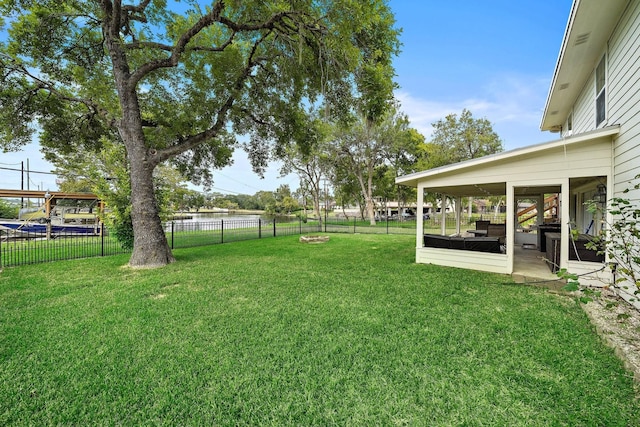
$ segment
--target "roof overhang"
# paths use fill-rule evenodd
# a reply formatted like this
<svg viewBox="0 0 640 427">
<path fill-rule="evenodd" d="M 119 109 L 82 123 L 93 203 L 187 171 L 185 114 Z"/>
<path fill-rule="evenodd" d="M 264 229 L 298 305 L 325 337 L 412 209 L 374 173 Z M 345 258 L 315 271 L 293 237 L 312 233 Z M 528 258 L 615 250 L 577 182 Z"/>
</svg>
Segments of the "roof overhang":
<svg viewBox="0 0 640 427">
<path fill-rule="evenodd" d="M 589 77 L 595 68 L 605 50 L 606 45 L 620 17 L 629 3 L 629 0 L 574 0 L 556 65 L 540 126 L 542 131 L 559 131 L 566 120 L 571 109 Z"/>
<path fill-rule="evenodd" d="M 453 176 L 460 173 L 489 168 L 511 162 L 515 162 L 528 156 L 534 156 L 586 142 L 612 138 L 620 132 L 619 124 L 570 137 L 490 155 L 403 176 L 396 178 L 396 184 L 413 187 L 417 187 L 422 182 L 434 181 Z M 485 183 L 471 182 L 461 185 L 437 187 L 427 184 L 428 191 L 447 194 L 451 196 L 478 196 L 505 195 L 507 176 L 504 181 Z M 554 186 L 544 190 L 536 186 L 535 194 L 556 192 L 557 188 Z M 526 187 L 522 187 L 520 195 L 526 195 Z"/>
<path fill-rule="evenodd" d="M 54 199 L 87 200 L 99 200 L 98 196 L 92 193 L 76 192 L 45 191 L 39 190 L 20 190 L 0 189 L 0 198 L 38 198 L 45 199 L 49 198 Z"/>
</svg>

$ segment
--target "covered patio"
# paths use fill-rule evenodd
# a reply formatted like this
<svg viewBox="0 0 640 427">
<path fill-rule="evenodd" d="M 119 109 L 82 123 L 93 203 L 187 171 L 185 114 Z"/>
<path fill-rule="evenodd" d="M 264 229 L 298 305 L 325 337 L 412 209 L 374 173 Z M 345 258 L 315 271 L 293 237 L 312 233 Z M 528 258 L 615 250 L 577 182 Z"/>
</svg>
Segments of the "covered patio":
<svg viewBox="0 0 640 427">
<path fill-rule="evenodd" d="M 456 232 L 448 236 L 443 225 L 440 235 L 456 241 L 432 244 L 432 237 L 425 236 L 423 219 L 418 215 L 416 234 L 416 262 L 464 268 L 512 275 L 526 278 L 548 280 L 556 277 L 554 271 L 564 268 L 573 273 L 581 274 L 581 283 L 602 284 L 610 280 L 602 259 L 593 259 L 592 254 L 577 248 L 575 239 L 570 238 L 572 228 L 584 239 L 601 232 L 604 222 L 586 208 L 585 203 L 597 196 L 606 201 L 610 198 L 608 190 L 612 174 L 612 142 L 620 130 L 618 126 L 612 126 L 577 136 L 514 150 L 399 177 L 396 184 L 417 187 L 417 205 L 422 206 L 426 194 L 436 194 L 439 199 L 452 198 L 456 207 Z M 472 234 L 474 227 L 461 222 L 462 197 L 486 198 L 500 196 L 506 201 L 505 234 L 501 241 L 500 251 L 492 250 L 474 249 Z M 537 206 L 536 223 L 523 225 L 517 206 L 523 199 Z M 543 215 L 545 200 L 552 194 L 558 202 L 553 211 Z M 546 242 L 551 242 L 551 248 L 546 248 Z"/>
</svg>

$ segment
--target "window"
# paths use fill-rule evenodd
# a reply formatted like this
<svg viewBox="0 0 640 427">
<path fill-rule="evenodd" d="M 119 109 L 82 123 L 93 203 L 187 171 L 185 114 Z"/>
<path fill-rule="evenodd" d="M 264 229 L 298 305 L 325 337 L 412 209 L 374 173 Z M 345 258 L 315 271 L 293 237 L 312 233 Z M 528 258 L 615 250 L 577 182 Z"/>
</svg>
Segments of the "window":
<svg viewBox="0 0 640 427">
<path fill-rule="evenodd" d="M 601 59 L 596 69 L 596 128 L 605 120 L 606 116 L 606 56 Z"/>
</svg>

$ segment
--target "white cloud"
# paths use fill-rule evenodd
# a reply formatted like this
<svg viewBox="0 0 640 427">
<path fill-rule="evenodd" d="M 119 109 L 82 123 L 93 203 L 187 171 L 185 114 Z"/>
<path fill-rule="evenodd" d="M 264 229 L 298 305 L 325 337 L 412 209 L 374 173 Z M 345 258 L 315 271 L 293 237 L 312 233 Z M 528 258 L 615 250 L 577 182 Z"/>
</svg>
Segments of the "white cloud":
<svg viewBox="0 0 640 427">
<path fill-rule="evenodd" d="M 539 126 L 549 84 L 548 80 L 536 77 L 517 75 L 507 75 L 495 77 L 471 96 L 448 100 L 430 100 L 425 97 L 429 94 L 417 94 L 402 89 L 396 93 L 396 97 L 401 103 L 401 110 L 408 115 L 412 126 L 422 133 L 428 140 L 432 134 L 432 123 L 444 118 L 447 114 L 460 114 L 465 107 L 477 118 L 485 118 L 489 120 L 496 131 L 505 143 L 505 148 L 509 149 L 540 142 L 555 138 L 550 134 L 540 132 Z"/>
</svg>

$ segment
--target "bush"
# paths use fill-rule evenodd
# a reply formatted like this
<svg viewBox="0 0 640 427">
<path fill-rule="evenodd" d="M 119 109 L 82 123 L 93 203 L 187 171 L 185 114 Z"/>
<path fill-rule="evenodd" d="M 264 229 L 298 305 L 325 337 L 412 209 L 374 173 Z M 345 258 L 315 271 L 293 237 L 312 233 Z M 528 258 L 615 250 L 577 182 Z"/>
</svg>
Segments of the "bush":
<svg viewBox="0 0 640 427">
<path fill-rule="evenodd" d="M 5 200 L 1 199 L 0 200 L 0 218 L 9 218 L 13 219 L 18 217 L 18 213 L 19 207 Z"/>
</svg>

